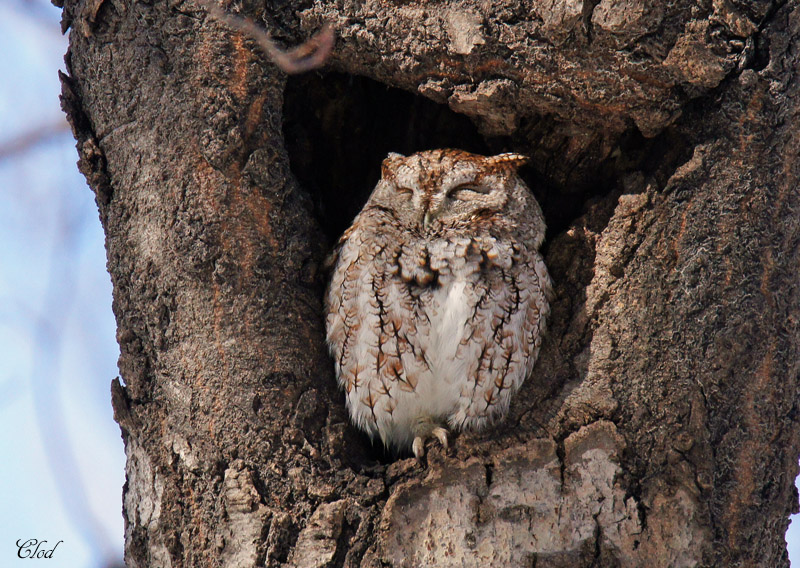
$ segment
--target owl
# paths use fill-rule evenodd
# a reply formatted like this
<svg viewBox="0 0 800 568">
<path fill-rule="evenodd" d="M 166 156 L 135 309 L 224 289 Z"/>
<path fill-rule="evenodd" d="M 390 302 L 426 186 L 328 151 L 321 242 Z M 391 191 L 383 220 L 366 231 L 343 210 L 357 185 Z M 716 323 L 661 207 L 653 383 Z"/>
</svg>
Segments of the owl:
<svg viewBox="0 0 800 568">
<path fill-rule="evenodd" d="M 509 153 L 488 157 L 451 149 L 438 149 L 405 156 L 391 152 L 383 162 L 381 178 L 361 212 L 339 240 L 332 255 L 332 275 L 326 297 L 327 342 L 334 361 L 338 384 L 345 390 L 348 411 L 355 425 L 397 452 L 411 449 L 417 458 L 424 456 L 426 440 L 435 438 L 447 449 L 449 431 L 485 428 L 506 414 L 511 398 L 531 372 L 539 351 L 549 310 L 550 278 L 539 250 L 546 230 L 541 207 L 515 171 L 527 158 Z"/>
</svg>

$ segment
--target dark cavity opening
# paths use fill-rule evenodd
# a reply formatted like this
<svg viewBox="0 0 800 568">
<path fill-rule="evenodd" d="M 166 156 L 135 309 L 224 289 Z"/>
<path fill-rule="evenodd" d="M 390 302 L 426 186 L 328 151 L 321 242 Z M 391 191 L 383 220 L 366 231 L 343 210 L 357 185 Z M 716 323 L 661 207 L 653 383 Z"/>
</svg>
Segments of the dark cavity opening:
<svg viewBox="0 0 800 568">
<path fill-rule="evenodd" d="M 380 164 L 390 151 L 408 155 L 418 151 L 440 147 L 453 147 L 484 155 L 489 151 L 484 141 L 468 118 L 432 101 L 363 77 L 334 73 L 324 75 L 314 74 L 289 78 L 285 92 L 284 115 L 284 133 L 292 171 L 305 190 L 312 196 L 319 221 L 328 237 L 333 241 L 348 227 L 365 202 L 380 177 Z"/>
<path fill-rule="evenodd" d="M 686 158 L 679 151 L 687 146 L 669 130 L 655 138 L 645 139 L 635 128 L 609 141 L 609 134 L 599 132 L 584 153 L 570 160 L 564 158 L 570 143 L 569 128 L 546 117 L 525 118 L 512 136 L 484 137 L 469 118 L 421 96 L 364 77 L 338 73 L 313 73 L 288 78 L 284 101 L 284 135 L 293 174 L 313 200 L 316 217 L 331 243 L 335 242 L 360 210 L 380 177 L 380 164 L 390 151 L 408 155 L 421 150 L 450 147 L 486 155 L 512 151 L 529 155 L 532 161 L 519 172 L 542 206 L 548 226 L 545 250 L 552 237 L 564 231 L 594 201 L 622 188 L 622 178 L 633 170 L 658 177 L 656 169 L 669 169 Z"/>
</svg>

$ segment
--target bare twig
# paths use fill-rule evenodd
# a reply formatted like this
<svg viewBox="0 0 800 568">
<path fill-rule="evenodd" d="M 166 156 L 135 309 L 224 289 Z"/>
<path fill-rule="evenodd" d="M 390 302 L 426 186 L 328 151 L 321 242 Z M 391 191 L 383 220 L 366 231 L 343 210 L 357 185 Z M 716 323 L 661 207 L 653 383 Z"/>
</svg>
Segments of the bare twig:
<svg viewBox="0 0 800 568">
<path fill-rule="evenodd" d="M 72 213 L 68 194 L 64 192 L 59 197 L 58 230 L 53 239 L 48 270 L 47 283 L 39 316 L 31 320 L 34 344 L 31 371 L 31 388 L 36 420 L 49 467 L 65 512 L 70 520 L 94 553 L 100 556 L 104 566 L 118 565 L 118 558 L 121 551 L 117 550 L 107 528 L 91 508 L 88 497 L 89 485 L 81 475 L 75 451 L 78 443 L 70 437 L 60 391 L 60 375 L 58 371 L 67 330 L 70 304 L 75 301 L 77 290 L 75 258 L 82 225 L 88 216 Z"/>
<path fill-rule="evenodd" d="M 258 26 L 250 19 L 226 13 L 208 0 L 200 0 L 207 9 L 211 17 L 226 24 L 230 28 L 245 34 L 258 43 L 261 48 L 280 69 L 289 74 L 296 74 L 310 71 L 323 65 L 331 53 L 334 45 L 335 35 L 333 29 L 329 24 L 325 24 L 318 32 L 305 42 L 287 51 L 280 49 L 270 37 L 266 30 Z"/>
<path fill-rule="evenodd" d="M 34 128 L 5 142 L 0 142 L 0 160 L 5 159 L 17 154 L 23 153 L 40 144 L 69 130 L 69 126 L 65 119 L 62 118 L 57 121 Z"/>
<path fill-rule="evenodd" d="M 56 36 L 60 37 L 61 33 L 57 24 L 59 19 L 58 11 L 53 10 L 53 6 L 49 0 L 6 0 L 5 4 L 16 10 L 28 20 L 41 28 L 41 31 Z"/>
</svg>

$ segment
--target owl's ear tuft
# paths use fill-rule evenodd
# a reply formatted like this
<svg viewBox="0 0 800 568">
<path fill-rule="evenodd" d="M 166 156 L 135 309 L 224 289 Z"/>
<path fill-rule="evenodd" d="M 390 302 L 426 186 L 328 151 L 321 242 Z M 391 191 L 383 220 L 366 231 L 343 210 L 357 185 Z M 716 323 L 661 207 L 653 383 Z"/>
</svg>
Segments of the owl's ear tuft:
<svg viewBox="0 0 800 568">
<path fill-rule="evenodd" d="M 515 153 L 504 153 L 489 157 L 489 161 L 494 165 L 499 167 L 508 168 L 515 170 L 524 165 L 529 161 L 528 157 L 524 155 Z"/>
<path fill-rule="evenodd" d="M 392 176 L 395 168 L 401 160 L 402 160 L 406 157 L 401 154 L 392 152 L 391 151 L 383 161 L 381 165 L 381 173 L 384 178 Z"/>
</svg>

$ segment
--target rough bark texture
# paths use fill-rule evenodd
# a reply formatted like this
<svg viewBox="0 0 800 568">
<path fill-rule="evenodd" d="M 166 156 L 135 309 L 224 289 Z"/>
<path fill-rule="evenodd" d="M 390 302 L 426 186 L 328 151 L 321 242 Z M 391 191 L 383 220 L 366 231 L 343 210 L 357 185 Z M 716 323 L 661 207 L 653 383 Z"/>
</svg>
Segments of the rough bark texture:
<svg viewBox="0 0 800 568">
<path fill-rule="evenodd" d="M 800 111 L 800 9 L 796 2 L 725 0 L 613 0 L 376 2 L 355 0 L 264 4 L 250 0 L 227 7 L 263 23 L 280 42 L 298 43 L 327 20 L 337 29 L 338 42 L 326 73 L 289 81 L 242 37 L 208 18 L 202 5 L 190 1 L 64 0 L 64 26 L 72 33 L 62 100 L 78 141 L 79 165 L 95 193 L 105 232 L 121 355 L 112 397 L 128 458 L 124 503 L 127 564 L 136 566 L 789 566 L 783 536 L 798 499 L 793 485 L 800 448 Z M 557 287 L 550 330 L 539 362 L 504 423 L 484 435 L 461 435 L 448 455 L 432 448 L 427 465 L 381 455 L 348 424 L 323 343 L 321 265 L 330 243 L 364 201 L 380 152 L 460 144 L 530 153 L 534 162 L 526 175 L 551 223 L 546 258 Z"/>
</svg>

